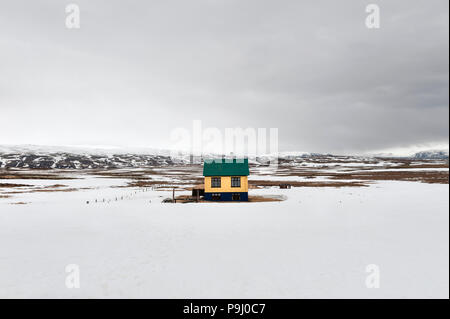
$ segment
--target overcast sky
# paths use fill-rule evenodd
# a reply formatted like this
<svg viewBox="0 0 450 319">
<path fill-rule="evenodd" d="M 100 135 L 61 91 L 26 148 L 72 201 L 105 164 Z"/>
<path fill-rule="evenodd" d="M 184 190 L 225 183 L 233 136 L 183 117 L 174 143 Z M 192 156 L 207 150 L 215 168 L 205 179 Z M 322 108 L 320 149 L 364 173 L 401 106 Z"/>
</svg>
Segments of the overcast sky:
<svg viewBox="0 0 450 319">
<path fill-rule="evenodd" d="M 95 145 L 143 146 L 163 148 L 169 145 L 171 131 L 178 127 L 192 128 L 192 120 L 201 120 L 204 127 L 278 128 L 280 151 L 347 152 L 362 152 L 401 148 L 448 146 L 449 134 L 449 30 L 448 0 L 386 1 L 181 0 L 123 1 L 0 0 L 0 144 Z M 67 29 L 65 7 L 71 1 L 81 8 L 81 29 Z M 370 3 L 378 4 L 381 11 L 380 29 L 367 29 L 365 6 Z"/>
</svg>

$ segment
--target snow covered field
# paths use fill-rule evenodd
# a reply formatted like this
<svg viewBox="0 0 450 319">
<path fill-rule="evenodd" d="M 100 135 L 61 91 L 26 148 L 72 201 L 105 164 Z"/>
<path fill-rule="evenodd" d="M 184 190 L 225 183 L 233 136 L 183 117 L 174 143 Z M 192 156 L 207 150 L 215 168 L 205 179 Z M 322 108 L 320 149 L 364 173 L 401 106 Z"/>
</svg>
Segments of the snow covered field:
<svg viewBox="0 0 450 319">
<path fill-rule="evenodd" d="M 107 187 L 93 180 L 72 180 L 63 184 L 77 183 L 94 188 L 73 192 L 18 194 L 14 201 L 32 202 L 27 205 L 10 205 L 11 199 L 0 200 L 0 297 L 117 298 L 345 298 L 449 298 L 449 185 L 399 181 L 377 181 L 366 187 L 302 187 L 289 189 L 269 188 L 251 190 L 252 194 L 278 194 L 287 196 L 286 201 L 263 203 L 214 203 L 162 204 L 161 200 L 172 192 Z M 67 289 L 65 266 L 76 263 L 80 270 L 80 288 Z M 380 288 L 366 288 L 366 267 L 372 264 L 379 266 Z M 106 179 L 112 185 L 122 185 L 122 180 Z M 108 198 L 110 202 L 91 202 L 95 198 Z M 116 196 L 126 196 L 125 200 L 113 201 Z"/>
</svg>

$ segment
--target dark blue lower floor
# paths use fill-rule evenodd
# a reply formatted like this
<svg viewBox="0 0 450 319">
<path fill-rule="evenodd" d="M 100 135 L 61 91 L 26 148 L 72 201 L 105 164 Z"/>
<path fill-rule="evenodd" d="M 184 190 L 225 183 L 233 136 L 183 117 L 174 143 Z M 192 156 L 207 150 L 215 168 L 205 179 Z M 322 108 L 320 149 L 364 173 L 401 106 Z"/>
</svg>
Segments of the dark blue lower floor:
<svg viewBox="0 0 450 319">
<path fill-rule="evenodd" d="M 212 193 L 206 193 L 205 191 L 204 198 L 205 200 L 214 201 L 248 201 L 248 192 L 232 192 Z"/>
</svg>

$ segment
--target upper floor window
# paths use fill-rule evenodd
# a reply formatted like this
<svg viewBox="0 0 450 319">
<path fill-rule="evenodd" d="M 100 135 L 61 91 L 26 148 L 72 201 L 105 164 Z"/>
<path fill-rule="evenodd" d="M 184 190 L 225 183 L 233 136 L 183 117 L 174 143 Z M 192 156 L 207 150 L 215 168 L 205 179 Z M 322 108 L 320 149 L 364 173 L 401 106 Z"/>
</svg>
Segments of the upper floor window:
<svg viewBox="0 0 450 319">
<path fill-rule="evenodd" d="M 219 177 L 212 177 L 211 180 L 211 187 L 216 188 L 220 188 L 221 186 L 221 178 Z"/>
<path fill-rule="evenodd" d="M 241 178 L 239 177 L 231 177 L 231 186 L 234 187 L 241 187 Z"/>
</svg>

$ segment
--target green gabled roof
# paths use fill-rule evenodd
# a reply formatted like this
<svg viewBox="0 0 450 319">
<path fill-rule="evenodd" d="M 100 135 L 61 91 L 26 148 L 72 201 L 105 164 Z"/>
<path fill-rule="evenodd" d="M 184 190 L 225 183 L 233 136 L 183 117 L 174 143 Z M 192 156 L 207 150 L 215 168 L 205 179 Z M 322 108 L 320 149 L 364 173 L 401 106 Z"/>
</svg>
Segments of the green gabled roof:
<svg viewBox="0 0 450 319">
<path fill-rule="evenodd" d="M 249 176 L 249 170 L 248 159 L 215 159 L 213 160 L 204 160 L 203 175 L 206 176 Z"/>
</svg>

